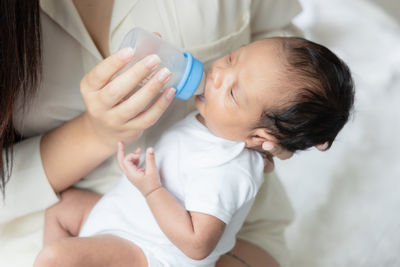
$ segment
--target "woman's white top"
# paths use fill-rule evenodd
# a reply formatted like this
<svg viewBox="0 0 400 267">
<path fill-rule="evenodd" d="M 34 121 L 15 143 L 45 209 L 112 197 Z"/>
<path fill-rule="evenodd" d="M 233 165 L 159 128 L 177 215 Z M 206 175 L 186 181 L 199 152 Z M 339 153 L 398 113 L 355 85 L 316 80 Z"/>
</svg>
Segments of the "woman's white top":
<svg viewBox="0 0 400 267">
<path fill-rule="evenodd" d="M 21 106 L 15 109 L 14 122 L 18 131 L 24 136 L 25 140 L 15 145 L 14 152 L 14 163 L 12 175 L 6 187 L 6 199 L 0 206 L 0 266 L 30 266 L 41 247 L 44 210 L 59 200 L 49 184 L 41 162 L 39 147 L 41 135 L 75 117 L 84 111 L 84 104 L 80 94 L 79 85 L 82 77 L 103 59 L 84 26 L 71 0 L 40 0 L 43 41 L 43 82 L 31 104 L 23 114 Z M 261 0 L 257 1 L 245 0 L 207 0 L 197 1 L 175 0 L 116 0 L 113 8 L 109 36 L 110 53 L 116 52 L 125 34 L 133 27 L 140 27 L 150 31 L 159 32 L 163 38 L 179 47 L 184 51 L 190 51 L 193 55 L 207 64 L 231 51 L 253 40 L 272 35 L 292 35 L 296 29 L 291 23 L 292 18 L 302 10 L 296 0 Z M 265 181 L 244 226 L 237 236 L 252 242 L 265 249 L 281 263 L 285 262 L 287 255 L 283 231 L 294 215 L 286 195 L 279 181 L 274 174 L 266 175 Z M 164 130 L 193 110 L 193 102 L 175 100 L 158 122 L 151 128 L 130 148 L 154 145 Z M 77 186 L 94 190 L 103 193 L 110 189 L 120 177 L 121 173 L 114 158 L 110 158 L 79 182 Z"/>
</svg>

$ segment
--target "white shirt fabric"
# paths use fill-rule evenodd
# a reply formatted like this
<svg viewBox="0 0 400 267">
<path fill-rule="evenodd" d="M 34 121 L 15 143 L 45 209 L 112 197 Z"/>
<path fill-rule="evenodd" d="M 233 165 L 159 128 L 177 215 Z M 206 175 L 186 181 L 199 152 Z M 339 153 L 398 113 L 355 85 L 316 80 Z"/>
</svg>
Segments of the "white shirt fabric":
<svg viewBox="0 0 400 267">
<path fill-rule="evenodd" d="M 17 106 L 14 113 L 14 124 L 25 139 L 14 146 L 14 160 L 13 171 L 6 188 L 6 199 L 0 206 L 0 266 L 31 266 L 36 255 L 41 248 L 44 210 L 58 201 L 58 197 L 51 188 L 42 165 L 39 146 L 42 134 L 59 126 L 83 112 L 85 108 L 79 89 L 79 84 L 82 77 L 103 59 L 87 31 L 71 0 L 40 0 L 41 10 L 43 65 L 42 83 L 35 97 L 25 109 L 25 113 Z M 180 0 L 115 0 L 112 12 L 109 39 L 110 51 L 115 53 L 127 31 L 136 26 L 152 31 L 161 33 L 164 39 L 172 43 L 184 51 L 189 51 L 207 65 L 213 60 L 253 40 L 275 35 L 292 35 L 296 32 L 290 21 L 301 10 L 297 0 L 221 0 L 217 2 L 213 0 L 192 1 Z M 265 249 L 282 264 L 287 260 L 287 252 L 284 239 L 284 229 L 293 217 L 293 212 L 280 182 L 274 174 L 270 174 L 266 177 L 251 211 L 238 235 L 243 239 L 256 244 Z M 184 118 L 186 114 L 194 109 L 193 101 L 183 101 L 175 100 L 155 126 L 146 131 L 138 141 L 132 144 L 131 148 L 152 146 L 156 142 L 167 127 Z M 114 158 L 110 158 L 82 179 L 76 186 L 103 193 L 109 190 L 118 180 L 121 174 Z"/>
<path fill-rule="evenodd" d="M 161 176 L 163 186 L 189 211 L 193 211 L 211 215 L 218 218 L 226 224 L 225 230 L 217 246 L 208 257 L 200 261 L 190 259 L 184 254 L 164 235 L 140 191 L 124 176 L 114 189 L 104 195 L 91 212 L 81 231 L 80 236 L 88 236 L 107 233 L 127 238 L 146 251 L 150 251 L 154 255 L 166 266 L 213 266 L 219 257 L 233 248 L 236 240 L 236 235 L 243 223 L 249 211 L 257 193 L 263 181 L 263 159 L 258 152 L 245 148 L 245 143 L 231 141 L 215 136 L 202 124 L 195 117 L 198 112 L 192 112 L 183 120 L 165 132 L 155 147 L 156 164 Z"/>
</svg>

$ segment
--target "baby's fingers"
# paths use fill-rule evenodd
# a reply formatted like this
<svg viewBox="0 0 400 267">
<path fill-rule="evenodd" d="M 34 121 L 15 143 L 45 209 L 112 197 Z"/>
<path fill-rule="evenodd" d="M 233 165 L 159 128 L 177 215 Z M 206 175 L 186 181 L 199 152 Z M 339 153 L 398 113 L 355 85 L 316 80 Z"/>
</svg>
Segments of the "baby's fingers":
<svg viewBox="0 0 400 267">
<path fill-rule="evenodd" d="M 138 166 L 140 161 L 140 148 L 138 148 L 134 153 L 130 153 L 125 157 L 124 162 L 125 165 L 133 165 Z"/>
<path fill-rule="evenodd" d="M 126 156 L 125 157 L 124 145 L 122 142 L 118 142 L 118 151 L 117 156 L 119 167 L 125 172 L 127 172 L 127 166 L 132 165 L 136 165 L 136 167 L 139 163 L 141 150 L 140 148 L 137 148 L 134 152 L 129 154 Z"/>
<path fill-rule="evenodd" d="M 155 158 L 154 149 L 151 147 L 149 147 L 146 151 L 146 174 L 153 174 L 158 172 L 157 168 L 156 167 Z"/>
<path fill-rule="evenodd" d="M 123 162 L 125 157 L 124 144 L 122 142 L 118 142 L 117 157 L 118 163 L 121 170 L 125 172 L 125 170 Z"/>
<path fill-rule="evenodd" d="M 125 170 L 125 174 L 129 177 L 133 177 L 131 178 L 135 179 L 135 177 L 140 177 L 144 176 L 144 169 L 138 168 L 139 163 L 140 153 L 139 154 L 133 153 L 129 153 L 124 159 L 123 163 Z M 135 150 L 138 151 L 138 150 L 139 149 Z"/>
</svg>

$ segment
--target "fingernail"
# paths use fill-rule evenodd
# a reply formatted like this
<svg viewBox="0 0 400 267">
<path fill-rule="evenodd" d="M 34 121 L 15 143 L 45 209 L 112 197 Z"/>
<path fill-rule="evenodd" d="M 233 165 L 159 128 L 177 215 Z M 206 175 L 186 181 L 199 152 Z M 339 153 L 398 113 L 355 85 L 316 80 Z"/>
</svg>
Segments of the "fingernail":
<svg viewBox="0 0 400 267">
<path fill-rule="evenodd" d="M 330 143 L 326 142 L 317 146 L 320 146 L 318 148 L 323 151 L 327 150 L 329 145 L 329 144 Z"/>
<path fill-rule="evenodd" d="M 131 48 L 133 47 L 126 47 L 124 48 L 120 50 L 119 50 L 117 55 L 122 59 L 127 59 L 131 58 L 134 53 L 133 49 Z"/>
<path fill-rule="evenodd" d="M 154 153 L 154 149 L 151 147 L 150 146 L 147 150 L 149 154 L 150 152 L 150 154 Z"/>
<path fill-rule="evenodd" d="M 169 88 L 169 89 L 166 95 L 167 100 L 170 100 L 174 97 L 176 90 L 175 88 Z"/>
<path fill-rule="evenodd" d="M 154 54 L 152 55 L 151 55 L 146 58 L 144 63 L 146 67 L 150 69 L 154 69 L 161 61 L 161 60 L 158 55 Z"/>
<path fill-rule="evenodd" d="M 263 143 L 262 146 L 263 149 L 267 151 L 271 151 L 274 150 L 274 146 L 270 143 Z"/>
<path fill-rule="evenodd" d="M 166 82 L 169 78 L 171 76 L 171 72 L 166 68 L 165 67 L 160 70 L 160 71 L 157 75 L 157 79 L 161 82 Z"/>
</svg>

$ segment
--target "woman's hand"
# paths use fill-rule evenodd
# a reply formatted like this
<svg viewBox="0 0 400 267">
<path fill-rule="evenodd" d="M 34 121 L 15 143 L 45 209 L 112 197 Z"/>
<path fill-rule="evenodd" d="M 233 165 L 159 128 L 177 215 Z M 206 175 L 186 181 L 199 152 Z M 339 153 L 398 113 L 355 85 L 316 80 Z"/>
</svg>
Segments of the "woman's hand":
<svg viewBox="0 0 400 267">
<path fill-rule="evenodd" d="M 158 170 L 156 166 L 154 152 L 153 148 L 147 148 L 145 158 L 146 168 L 139 168 L 140 161 L 141 149 L 139 148 L 133 152 L 125 155 L 124 147 L 123 143 L 119 142 L 118 145 L 118 151 L 117 156 L 119 165 L 121 169 L 125 174 L 130 182 L 142 193 L 144 197 L 147 197 L 149 194 L 162 187 Z"/>
<path fill-rule="evenodd" d="M 293 153 L 285 149 L 275 142 L 273 141 L 265 141 L 262 145 L 262 151 L 260 151 L 263 157 L 264 161 L 264 173 L 268 173 L 273 171 L 274 169 L 274 158 L 272 157 L 277 157 L 282 160 L 288 159 L 288 158 L 292 157 Z"/>
<path fill-rule="evenodd" d="M 264 161 L 264 173 L 268 173 L 273 171 L 274 169 L 274 161 L 273 157 L 275 156 L 282 160 L 285 160 L 290 158 L 293 156 L 293 152 L 291 152 L 285 149 L 276 143 L 272 141 L 267 141 L 262 144 L 262 150 L 263 148 L 262 154 Z M 322 151 L 326 151 L 329 147 L 328 141 L 324 143 L 315 146 L 318 150 Z"/>
<path fill-rule="evenodd" d="M 160 70 L 142 87 L 135 92 L 135 88 L 159 66 L 160 60 L 158 56 L 154 55 L 148 56 L 131 67 L 121 74 L 114 78 L 114 75 L 126 65 L 134 56 L 133 52 L 131 48 L 125 48 L 105 59 L 84 76 L 81 82 L 81 92 L 87 109 L 84 115 L 86 124 L 102 144 L 115 151 L 116 144 L 120 140 L 127 144 L 137 140 L 142 135 L 143 131 L 153 125 L 160 117 L 166 109 L 172 100 L 176 90 L 170 87 L 157 97 L 161 89 L 170 78 L 172 74 L 165 68 Z"/>
</svg>

